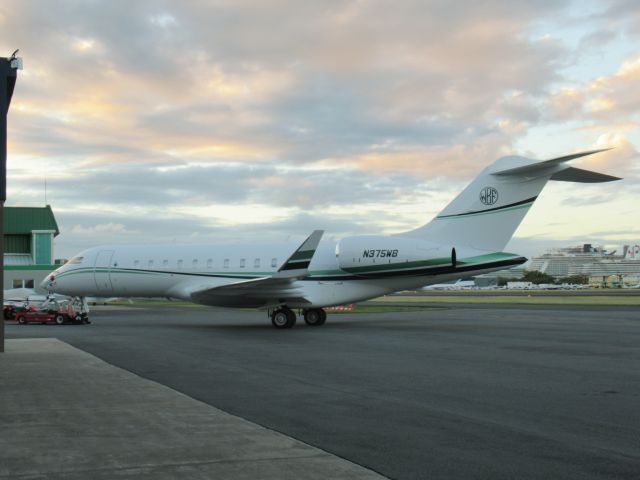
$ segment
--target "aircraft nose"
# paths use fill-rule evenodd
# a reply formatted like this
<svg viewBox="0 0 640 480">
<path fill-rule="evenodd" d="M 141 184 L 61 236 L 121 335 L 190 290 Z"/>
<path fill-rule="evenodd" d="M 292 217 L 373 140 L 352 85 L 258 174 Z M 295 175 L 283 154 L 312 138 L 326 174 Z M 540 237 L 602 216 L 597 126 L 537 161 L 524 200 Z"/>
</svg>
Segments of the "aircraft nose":
<svg viewBox="0 0 640 480">
<path fill-rule="evenodd" d="M 55 278 L 55 273 L 50 273 L 52 274 L 47 275 L 43 281 L 41 282 L 40 287 L 45 290 L 50 290 L 55 286 L 56 276 Z"/>
</svg>

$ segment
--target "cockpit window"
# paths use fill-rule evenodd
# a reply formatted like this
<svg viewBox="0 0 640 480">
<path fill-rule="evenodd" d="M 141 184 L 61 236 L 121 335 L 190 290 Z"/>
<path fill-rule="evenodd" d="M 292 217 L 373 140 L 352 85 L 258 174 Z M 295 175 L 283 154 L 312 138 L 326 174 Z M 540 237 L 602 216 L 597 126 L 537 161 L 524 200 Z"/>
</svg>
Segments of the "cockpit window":
<svg viewBox="0 0 640 480">
<path fill-rule="evenodd" d="M 79 256 L 77 256 L 72 258 L 66 263 L 67 265 L 72 264 L 78 264 L 82 263 L 83 257 Z"/>
</svg>

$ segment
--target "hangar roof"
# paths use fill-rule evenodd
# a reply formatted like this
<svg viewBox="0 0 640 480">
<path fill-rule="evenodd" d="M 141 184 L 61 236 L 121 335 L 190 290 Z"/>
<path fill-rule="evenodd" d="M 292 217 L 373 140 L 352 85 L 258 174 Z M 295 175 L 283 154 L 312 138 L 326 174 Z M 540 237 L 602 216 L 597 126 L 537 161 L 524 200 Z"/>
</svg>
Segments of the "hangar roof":
<svg viewBox="0 0 640 480">
<path fill-rule="evenodd" d="M 50 205 L 43 207 L 4 207 L 3 223 L 4 227 L 4 234 L 30 234 L 34 230 L 55 230 L 55 237 L 60 233 L 58 226 Z"/>
</svg>

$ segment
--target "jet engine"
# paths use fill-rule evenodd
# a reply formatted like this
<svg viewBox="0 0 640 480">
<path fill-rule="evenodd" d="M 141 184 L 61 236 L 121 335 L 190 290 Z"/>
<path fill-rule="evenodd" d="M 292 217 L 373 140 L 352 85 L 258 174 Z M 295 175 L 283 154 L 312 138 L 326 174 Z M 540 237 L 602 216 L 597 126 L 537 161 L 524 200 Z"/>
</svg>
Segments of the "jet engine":
<svg viewBox="0 0 640 480">
<path fill-rule="evenodd" d="M 340 240 L 336 247 L 336 252 L 339 268 L 347 272 L 364 274 L 389 270 L 438 267 L 451 268 L 456 265 L 456 253 L 455 248 L 417 239 L 394 236 L 355 236 Z"/>
</svg>

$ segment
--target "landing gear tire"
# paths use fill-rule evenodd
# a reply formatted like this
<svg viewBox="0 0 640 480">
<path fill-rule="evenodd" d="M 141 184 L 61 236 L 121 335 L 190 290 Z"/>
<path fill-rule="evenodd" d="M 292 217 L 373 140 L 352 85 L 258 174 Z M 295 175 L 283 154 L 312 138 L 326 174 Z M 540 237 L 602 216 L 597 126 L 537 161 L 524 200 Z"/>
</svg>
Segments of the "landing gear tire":
<svg viewBox="0 0 640 480">
<path fill-rule="evenodd" d="M 59 325 L 60 325 L 64 324 L 65 320 L 64 316 L 60 314 L 57 314 L 55 318 L 55 323 Z"/>
<path fill-rule="evenodd" d="M 296 318 L 295 313 L 288 308 L 281 308 L 274 311 L 271 315 L 271 320 L 274 327 L 280 329 L 292 328 L 296 322 Z"/>
<path fill-rule="evenodd" d="M 327 316 L 326 313 L 323 309 L 310 309 L 304 311 L 304 319 L 307 325 L 312 326 L 320 326 L 325 324 Z"/>
</svg>

